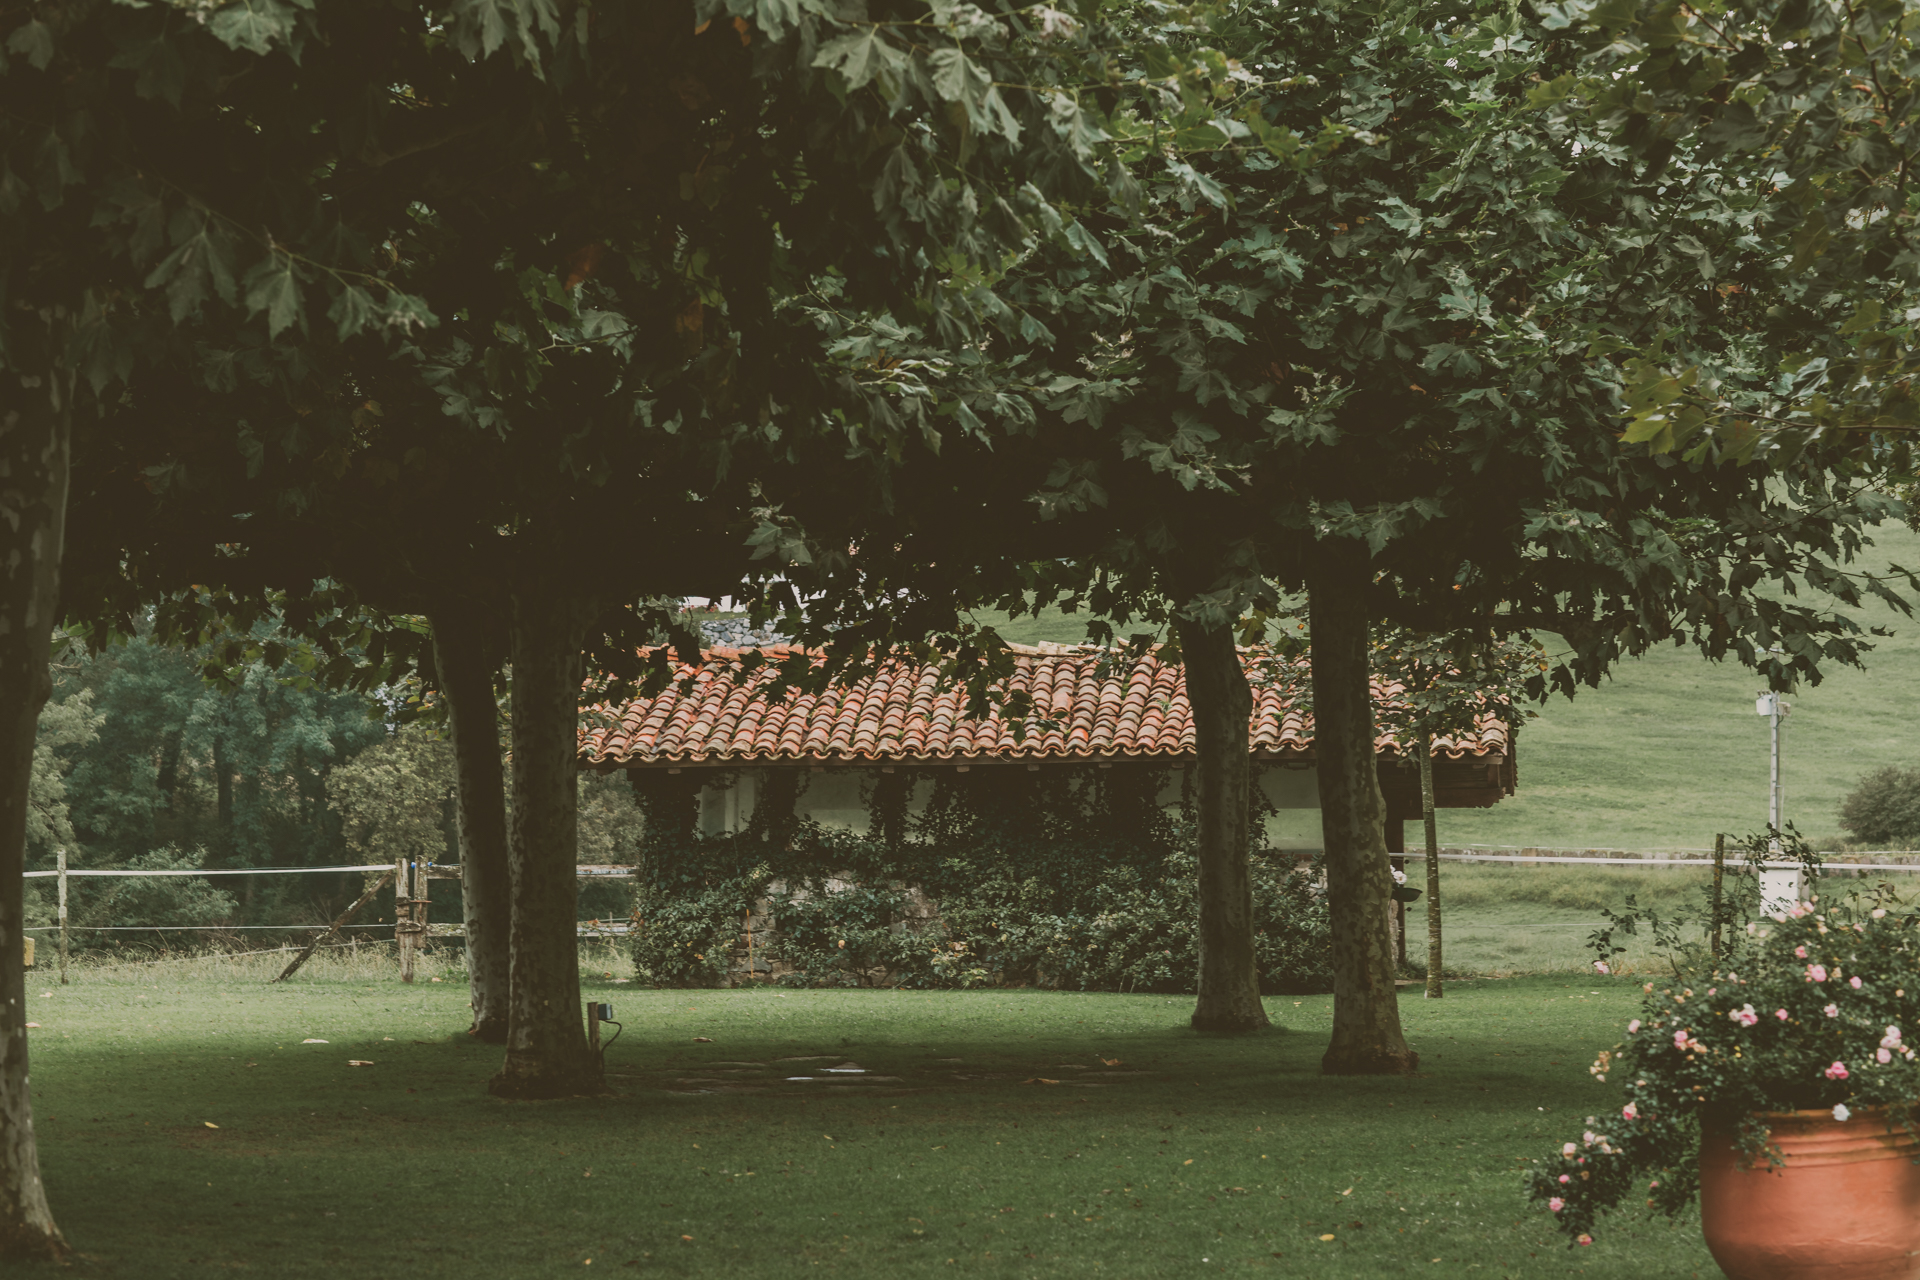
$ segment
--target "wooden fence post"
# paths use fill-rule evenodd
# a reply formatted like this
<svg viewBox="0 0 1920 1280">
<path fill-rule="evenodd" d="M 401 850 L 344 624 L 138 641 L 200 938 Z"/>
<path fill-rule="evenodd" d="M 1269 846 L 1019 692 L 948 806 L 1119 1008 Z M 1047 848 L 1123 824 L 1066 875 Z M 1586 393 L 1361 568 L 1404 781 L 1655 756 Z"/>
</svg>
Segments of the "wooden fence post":
<svg viewBox="0 0 1920 1280">
<path fill-rule="evenodd" d="M 416 935 L 413 917 L 410 868 L 406 857 L 403 853 L 396 861 L 394 874 L 395 894 L 395 938 L 399 957 L 400 979 L 406 983 L 413 983 L 415 976 L 415 949 Z"/>
<path fill-rule="evenodd" d="M 59 945 L 60 985 L 68 985 L 67 966 L 69 946 L 68 921 L 68 862 L 66 850 L 61 849 L 57 853 Z"/>
<path fill-rule="evenodd" d="M 1722 918 L 1723 884 L 1725 865 L 1725 833 L 1716 833 L 1714 852 L 1710 907 L 1711 917 L 1711 955 L 1717 962 L 1722 952 Z"/>
</svg>

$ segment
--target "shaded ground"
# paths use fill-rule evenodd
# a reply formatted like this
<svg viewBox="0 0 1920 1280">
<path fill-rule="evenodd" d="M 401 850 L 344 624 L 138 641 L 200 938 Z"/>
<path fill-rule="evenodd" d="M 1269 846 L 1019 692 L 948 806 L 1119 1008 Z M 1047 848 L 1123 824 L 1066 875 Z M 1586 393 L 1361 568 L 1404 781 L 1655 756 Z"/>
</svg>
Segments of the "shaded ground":
<svg viewBox="0 0 1920 1280">
<path fill-rule="evenodd" d="M 326 979 L 273 989 L 253 982 L 132 983 L 91 972 L 71 987 L 33 986 L 35 1083 L 46 1177 L 59 1218 L 84 1257 L 74 1276 L 165 1278 L 214 1274 L 522 1277 L 601 1272 L 695 1276 L 885 1275 L 1156 1276 L 1225 1269 L 1312 1276 L 1712 1276 L 1694 1224 L 1623 1218 L 1595 1247 L 1569 1254 L 1520 1194 L 1518 1172 L 1611 1098 L 1584 1070 L 1629 1014 L 1638 987 L 1546 978 L 1458 985 L 1444 1002 L 1403 1001 L 1424 1069 L 1414 1080 L 1326 1080 L 1315 1074 L 1331 1011 L 1328 997 L 1268 1001 L 1283 1029 L 1243 1039 L 1200 1038 L 1182 1027 L 1188 999 L 1034 993 L 654 992 L 598 982 L 627 1026 L 608 1054 L 619 1096 L 529 1105 L 493 1101 L 480 1089 L 498 1054 L 447 1033 L 465 1022 L 459 986 Z"/>
</svg>

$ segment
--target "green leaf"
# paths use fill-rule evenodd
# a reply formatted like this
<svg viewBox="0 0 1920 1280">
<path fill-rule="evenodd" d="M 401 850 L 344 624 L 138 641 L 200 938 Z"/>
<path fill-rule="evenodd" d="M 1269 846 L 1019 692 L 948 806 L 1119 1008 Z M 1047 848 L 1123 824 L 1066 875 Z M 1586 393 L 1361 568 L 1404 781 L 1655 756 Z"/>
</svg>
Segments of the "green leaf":
<svg viewBox="0 0 1920 1280">
<path fill-rule="evenodd" d="M 849 90 L 859 89 L 879 75 L 898 70 L 906 64 L 908 56 L 890 45 L 883 37 L 881 27 L 874 25 L 862 31 L 837 38 L 823 46 L 811 65 L 835 71 L 845 79 Z"/>
<path fill-rule="evenodd" d="M 329 306 L 328 317 L 337 325 L 337 337 L 343 341 L 364 330 L 375 327 L 380 322 L 380 314 L 370 292 L 356 285 L 346 285 Z"/>
<path fill-rule="evenodd" d="M 964 50 L 958 47 L 949 46 L 935 50 L 929 58 L 933 71 L 932 81 L 936 90 L 946 101 L 969 101 L 979 89 L 991 85 L 991 77 L 986 71 L 968 58 Z"/>
<path fill-rule="evenodd" d="M 271 253 L 248 270 L 245 282 L 245 302 L 251 315 L 266 311 L 270 337 L 275 337 L 301 318 L 301 302 L 296 264 L 290 256 L 278 253 Z"/>
<path fill-rule="evenodd" d="M 241 49 L 260 55 L 268 54 L 276 41 L 286 45 L 289 41 L 297 15 L 293 7 L 278 0 L 241 0 L 216 12 L 208 23 L 210 33 L 232 49 Z"/>
<path fill-rule="evenodd" d="M 236 298 L 235 254 L 231 235 L 223 226 L 206 217 L 182 209 L 173 219 L 172 234 L 177 246 L 144 280 L 145 288 L 165 287 L 172 320 L 181 321 L 211 295 L 231 304 Z"/>
<path fill-rule="evenodd" d="M 45 22 L 35 19 L 27 22 L 15 29 L 6 42 L 7 51 L 24 56 L 35 69 L 44 70 L 51 64 L 55 50 L 52 31 Z"/>
</svg>

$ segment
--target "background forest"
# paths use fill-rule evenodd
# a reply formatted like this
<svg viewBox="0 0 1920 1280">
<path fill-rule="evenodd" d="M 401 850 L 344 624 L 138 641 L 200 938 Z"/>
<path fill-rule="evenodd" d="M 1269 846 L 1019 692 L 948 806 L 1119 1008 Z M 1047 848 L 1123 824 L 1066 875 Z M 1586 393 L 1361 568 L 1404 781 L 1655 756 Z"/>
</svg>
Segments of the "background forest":
<svg viewBox="0 0 1920 1280">
<path fill-rule="evenodd" d="M 321 687 L 291 660 L 275 668 L 259 660 L 232 671 L 226 687 L 203 679 L 204 653 L 137 638 L 93 656 L 73 644 L 54 664 L 54 692 L 40 716 L 28 834 L 28 870 L 51 870 L 64 848 L 71 868 L 222 869 L 312 867 L 390 863 L 399 856 L 456 864 L 452 754 L 431 713 L 411 702 L 417 691 L 337 692 Z M 83 946 L 179 944 L 182 936 L 150 931 L 145 926 L 193 927 L 203 943 L 211 926 L 258 931 L 323 923 L 358 895 L 363 873 L 71 880 L 70 916 Z M 638 842 L 641 815 L 624 775 L 581 778 L 580 861 L 603 863 L 629 859 Z M 27 883 L 27 924 L 44 927 L 57 921 L 54 881 L 34 878 Z M 625 888 L 591 885 L 582 890 L 583 910 L 625 916 Z M 459 883 L 436 884 L 435 922 L 460 920 Z"/>
</svg>

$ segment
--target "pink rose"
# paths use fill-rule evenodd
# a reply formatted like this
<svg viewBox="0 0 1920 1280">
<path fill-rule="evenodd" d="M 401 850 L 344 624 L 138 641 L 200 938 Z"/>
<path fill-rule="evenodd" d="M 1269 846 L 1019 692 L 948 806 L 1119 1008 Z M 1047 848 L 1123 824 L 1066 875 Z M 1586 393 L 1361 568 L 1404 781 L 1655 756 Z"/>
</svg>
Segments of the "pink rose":
<svg viewBox="0 0 1920 1280">
<path fill-rule="evenodd" d="M 1593 1238 L 1590 1234 L 1582 1233 L 1577 1239 L 1577 1243 L 1582 1246 L 1590 1246 L 1593 1242 Z"/>
<path fill-rule="evenodd" d="M 1559 1197 L 1551 1197 L 1548 1202 L 1548 1206 L 1551 1212 L 1558 1213 L 1563 1209 L 1565 1203 L 1563 1199 Z"/>
<path fill-rule="evenodd" d="M 1566 1184 L 1570 1183 L 1571 1179 L 1569 1174 L 1563 1174 L 1559 1176 L 1558 1181 L 1562 1184 Z"/>
<path fill-rule="evenodd" d="M 1849 985 L 1856 990 L 1861 989 L 1863 982 L 1859 976 L 1853 976 L 1849 981 Z"/>
<path fill-rule="evenodd" d="M 1777 1009 L 1775 1017 L 1783 1022 L 1789 1020 L 1790 1014 L 1785 1008 Z"/>
<path fill-rule="evenodd" d="M 1839 1015 L 1839 1010 L 1836 1004 L 1831 1003 L 1824 1007 L 1823 1013 L 1830 1018 L 1837 1018 Z"/>
<path fill-rule="evenodd" d="M 1563 1145 L 1562 1151 L 1564 1156 L 1568 1157 L 1572 1157 L 1576 1155 L 1578 1151 L 1578 1147 L 1575 1143 L 1569 1142 Z"/>
<path fill-rule="evenodd" d="M 1843 1062 L 1837 1060 L 1823 1072 L 1825 1077 L 1832 1080 L 1840 1080 L 1849 1078 L 1850 1073 Z"/>
<path fill-rule="evenodd" d="M 1806 946 L 1802 945 L 1795 948 L 1794 954 L 1797 958 L 1806 959 L 1808 955 L 1808 951 Z"/>
<path fill-rule="evenodd" d="M 1642 1024 L 1640 1019 L 1632 1019 L 1627 1027 L 1629 1034 L 1637 1033 Z"/>
<path fill-rule="evenodd" d="M 1806 972 L 1808 981 L 1819 983 L 1827 980 L 1828 974 L 1824 965 L 1815 964 L 1808 966 Z"/>
<path fill-rule="evenodd" d="M 1684 1050 L 1687 1046 L 1688 1034 L 1687 1030 L 1679 1030 L 1674 1033 L 1673 1042 L 1676 1048 Z"/>
<path fill-rule="evenodd" d="M 1876 1060 L 1881 1064 L 1888 1064 L 1891 1060 L 1891 1053 L 1889 1049 L 1882 1047 L 1876 1050 Z"/>
<path fill-rule="evenodd" d="M 1637 1118 L 1638 1114 L 1635 1104 L 1630 1102 L 1622 1108 L 1622 1113 L 1623 1117 L 1629 1120 L 1633 1120 Z M 1886 1053 L 1886 1050 L 1881 1050 L 1882 1055 Z M 1883 1057 L 1882 1061 L 1887 1060 Z"/>
</svg>

